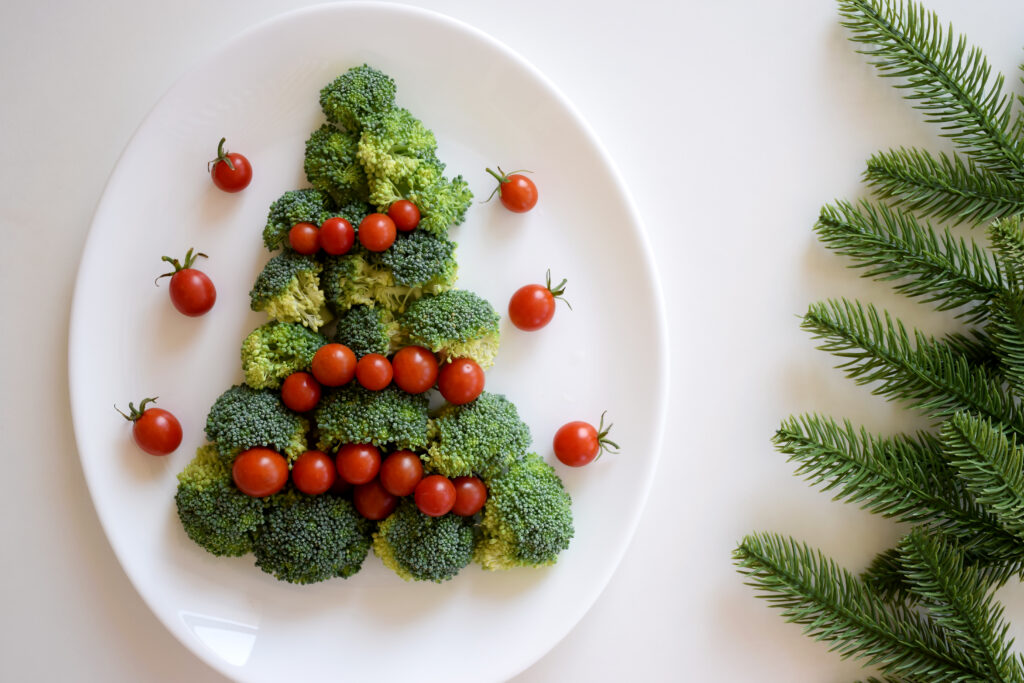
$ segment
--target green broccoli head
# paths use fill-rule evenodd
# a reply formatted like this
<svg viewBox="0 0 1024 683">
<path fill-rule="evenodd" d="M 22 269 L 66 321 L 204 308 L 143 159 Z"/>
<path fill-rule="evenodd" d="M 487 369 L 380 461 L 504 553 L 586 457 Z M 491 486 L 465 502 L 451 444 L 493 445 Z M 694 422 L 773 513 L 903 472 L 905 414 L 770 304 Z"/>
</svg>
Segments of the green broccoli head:
<svg viewBox="0 0 1024 683">
<path fill-rule="evenodd" d="M 499 317 L 489 302 L 470 291 L 462 290 L 450 290 L 431 296 L 425 296 L 410 304 L 399 320 L 411 343 L 424 346 L 441 355 L 444 360 L 464 357 L 472 359 L 485 369 L 493 365 L 499 343 Z"/>
<path fill-rule="evenodd" d="M 288 409 L 275 391 L 254 389 L 245 385 L 235 385 L 222 394 L 214 403 L 207 417 L 205 432 L 208 438 L 215 443 L 222 458 L 229 462 L 240 452 L 256 447 L 267 447 L 285 454 L 292 461 L 307 449 L 308 421 Z"/>
<path fill-rule="evenodd" d="M 421 210 L 421 219 L 417 229 L 440 235 L 445 234 L 449 226 L 462 224 L 467 212 L 472 203 L 473 195 L 466 182 L 460 174 L 452 179 L 443 178 L 422 190 L 411 192 L 409 198 Z"/>
<path fill-rule="evenodd" d="M 270 259 L 258 277 L 253 288 L 250 292 L 251 306 L 254 311 L 265 311 L 272 319 L 282 322 L 299 323 L 315 331 L 331 318 L 325 303 L 325 297 L 320 288 L 319 277 L 322 267 L 312 256 L 302 255 L 289 250 Z"/>
<path fill-rule="evenodd" d="M 339 389 L 326 394 L 321 400 L 314 414 L 319 430 L 318 448 L 326 452 L 332 452 L 343 445 L 351 443 L 371 443 L 376 446 L 390 445 L 400 449 L 417 449 L 427 445 L 428 415 L 428 399 L 423 395 L 411 395 L 391 385 L 380 391 L 370 391 L 360 386 L 354 381 Z"/>
<path fill-rule="evenodd" d="M 289 190 L 271 204 L 263 236 L 265 246 L 272 251 L 282 247 L 288 243 L 288 233 L 295 224 L 305 222 L 318 226 L 330 215 L 326 197 L 315 189 Z"/>
<path fill-rule="evenodd" d="M 453 256 L 432 263 L 430 259 L 443 256 L 449 248 L 454 249 L 454 243 L 444 241 L 432 242 L 435 238 L 409 240 L 403 237 L 395 240 L 399 250 L 391 255 L 393 247 L 382 253 L 372 253 L 357 245 L 344 255 L 326 257 L 320 280 L 329 307 L 339 316 L 353 306 L 361 305 L 382 307 L 392 312 L 401 312 L 413 301 L 427 294 L 438 293 L 451 287 L 457 274 L 457 265 Z M 415 280 L 422 277 L 429 278 L 419 283 Z"/>
<path fill-rule="evenodd" d="M 390 270 L 396 285 L 419 289 L 422 293 L 435 294 L 450 289 L 457 278 L 457 263 L 455 257 L 456 243 L 444 237 L 417 230 L 406 233 L 399 233 L 391 248 L 373 255 L 378 264 Z"/>
<path fill-rule="evenodd" d="M 373 537 L 373 549 L 384 564 L 406 580 L 431 581 L 439 583 L 450 579 L 471 562 L 473 554 L 473 533 L 470 523 L 464 518 L 451 514 L 436 518 L 428 516 L 419 511 L 411 498 L 406 497 L 400 503 L 396 511 L 380 523 Z"/>
<path fill-rule="evenodd" d="M 234 486 L 230 465 L 220 457 L 216 443 L 206 443 L 198 449 L 195 457 L 178 476 L 178 483 L 175 501 L 179 518 L 188 537 L 209 552 L 218 556 L 240 556 L 252 551 L 254 534 L 264 522 L 262 500 L 243 494 Z"/>
<path fill-rule="evenodd" d="M 368 194 L 367 177 L 356 156 L 359 138 L 358 134 L 341 131 L 329 124 L 325 124 L 312 133 L 306 144 L 304 169 L 311 186 L 328 196 L 339 206 L 366 198 Z"/>
<path fill-rule="evenodd" d="M 346 219 L 357 229 L 363 219 L 369 214 L 374 212 L 374 208 L 366 201 L 357 199 L 343 205 L 336 210 L 331 212 L 329 217 L 333 217 L 338 216 Z"/>
<path fill-rule="evenodd" d="M 554 469 L 536 454 L 531 453 L 511 466 L 507 473 L 488 481 L 488 496 L 479 530 L 480 536 L 474 551 L 474 560 L 488 570 L 505 569 L 517 566 L 539 566 L 553 564 L 561 551 L 567 548 L 574 534 L 570 497 Z"/>
<path fill-rule="evenodd" d="M 361 516 L 349 500 L 330 495 L 310 496 L 296 492 L 276 496 L 268 505 L 265 524 L 256 536 L 253 548 L 258 568 L 281 580 L 298 584 L 314 583 L 337 577 L 347 578 L 359 571 L 371 544 L 373 524 Z"/>
<path fill-rule="evenodd" d="M 350 69 L 322 89 L 320 93 L 320 104 L 328 120 L 350 131 L 359 131 L 364 121 L 386 112 L 394 106 L 396 87 L 393 79 L 380 71 L 365 64 Z"/>
<path fill-rule="evenodd" d="M 423 459 L 428 469 L 448 477 L 464 476 L 473 474 L 490 477 L 508 469 L 511 464 L 524 456 L 531 443 L 530 429 L 520 418 L 515 405 L 502 395 L 484 392 L 475 400 L 462 406 L 447 405 L 430 423 L 430 444 Z"/>
<path fill-rule="evenodd" d="M 382 307 L 374 307 L 361 304 L 354 306 L 339 317 L 333 341 L 345 345 L 358 357 L 372 353 L 388 356 L 397 346 L 397 338 L 400 331 L 391 312 Z"/>
<path fill-rule="evenodd" d="M 327 342 L 325 338 L 300 324 L 289 322 L 280 322 L 275 320 L 258 327 L 244 339 L 241 349 L 241 360 L 246 383 L 255 389 L 278 388 L 286 377 L 294 372 L 309 370 L 316 351 Z"/>
</svg>

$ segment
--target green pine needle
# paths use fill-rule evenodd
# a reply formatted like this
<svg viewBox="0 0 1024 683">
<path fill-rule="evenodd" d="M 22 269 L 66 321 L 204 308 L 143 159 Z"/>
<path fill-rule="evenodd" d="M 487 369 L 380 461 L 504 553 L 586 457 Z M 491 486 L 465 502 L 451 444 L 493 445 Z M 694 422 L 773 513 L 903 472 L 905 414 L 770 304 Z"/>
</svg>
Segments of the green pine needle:
<svg viewBox="0 0 1024 683">
<path fill-rule="evenodd" d="M 889 549 L 878 554 L 859 577 L 886 600 L 914 603 L 918 600 L 910 591 L 900 563 L 900 555 L 896 549 Z M 1000 557 L 987 556 L 964 550 L 962 541 L 959 545 L 964 555 L 964 562 L 975 569 L 980 580 L 991 589 L 996 589 L 1002 586 L 1011 578 L 1024 576 L 1024 555 L 1019 551 L 1004 554 Z M 1011 535 L 1009 547 L 1013 547 L 1016 542 Z"/>
<path fill-rule="evenodd" d="M 995 300 L 991 306 L 991 321 L 988 327 L 994 348 L 1001 362 L 1001 369 L 1010 388 L 1020 397 L 1024 397 L 1024 297 L 1019 294 L 1006 293 Z"/>
<path fill-rule="evenodd" d="M 989 227 L 988 233 L 1000 272 L 1004 274 L 1009 283 L 1009 289 L 1016 293 L 1024 283 L 1024 223 L 1019 215 L 996 221 Z"/>
</svg>

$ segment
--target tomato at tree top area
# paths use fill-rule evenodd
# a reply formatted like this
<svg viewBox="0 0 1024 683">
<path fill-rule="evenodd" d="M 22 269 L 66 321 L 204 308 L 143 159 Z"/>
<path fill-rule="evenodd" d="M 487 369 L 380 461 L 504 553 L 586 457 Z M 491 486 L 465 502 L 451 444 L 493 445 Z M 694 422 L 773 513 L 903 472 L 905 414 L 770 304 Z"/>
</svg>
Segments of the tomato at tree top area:
<svg viewBox="0 0 1024 683">
<path fill-rule="evenodd" d="M 406 199 L 402 199 L 392 203 L 387 212 L 388 216 L 392 219 L 398 231 L 405 232 L 409 232 L 416 228 L 420 220 L 421 216 L 419 209 L 414 203 Z"/>
<path fill-rule="evenodd" d="M 267 497 L 280 491 L 285 485 L 288 479 L 289 473 L 287 462 L 282 455 L 268 448 L 258 447 L 244 451 L 235 458 L 232 467 L 232 477 L 239 490 L 248 495 L 255 497 Z"/>
<path fill-rule="evenodd" d="M 563 296 L 567 282 L 565 278 L 556 286 L 552 288 L 550 268 L 546 274 L 546 285 L 534 284 L 526 285 L 517 290 L 510 299 L 508 310 L 510 320 L 518 328 L 525 331 L 534 331 L 547 325 L 553 317 L 556 309 L 556 299 L 565 302 L 571 311 L 571 306 Z"/>
<path fill-rule="evenodd" d="M 387 250 L 396 240 L 396 226 L 393 220 L 386 214 L 374 213 L 368 215 L 361 221 L 357 235 L 360 244 L 371 252 L 381 252 Z"/>
<path fill-rule="evenodd" d="M 438 378 L 439 371 L 437 359 L 432 352 L 422 346 L 405 346 L 396 353 L 391 361 L 394 382 L 401 389 L 411 394 L 420 394 L 433 387 Z"/>
<path fill-rule="evenodd" d="M 183 263 L 166 255 L 160 258 L 173 266 L 174 270 L 156 277 L 156 282 L 165 277 L 170 277 L 169 293 L 172 304 L 182 314 L 192 317 L 196 317 L 204 314 L 212 308 L 216 301 L 216 290 L 210 278 L 204 273 L 192 267 L 198 257 L 208 258 L 205 253 L 195 253 L 191 247 L 186 253 Z"/>
<path fill-rule="evenodd" d="M 521 174 L 529 171 L 517 171 L 507 174 L 499 166 L 497 173 L 488 167 L 486 171 L 497 179 L 498 185 L 495 190 L 498 194 L 501 202 L 505 208 L 512 212 L 521 213 L 531 210 L 536 204 L 538 200 L 538 191 L 532 180 Z M 490 196 L 488 202 L 494 193 Z"/>
<path fill-rule="evenodd" d="M 129 402 L 129 413 L 125 414 L 115 407 L 123 417 L 133 423 L 132 428 L 133 439 L 142 450 L 151 455 L 162 456 L 173 452 L 180 445 L 182 438 L 182 429 L 180 423 L 174 415 L 168 411 L 160 408 L 146 408 L 147 404 L 155 402 L 156 398 L 144 398 L 137 408 Z"/>
<path fill-rule="evenodd" d="M 553 447 L 556 457 L 564 464 L 574 467 L 579 467 L 590 463 L 606 451 L 617 453 L 619 448 L 618 444 L 606 438 L 612 426 L 604 427 L 605 413 L 602 413 L 600 424 L 598 428 L 584 421 L 575 421 L 567 423 L 558 429 L 553 440 Z"/>
<path fill-rule="evenodd" d="M 331 489 L 337 478 L 336 464 L 325 452 L 314 450 L 305 452 L 297 458 L 292 467 L 291 475 L 295 487 L 301 492 L 310 495 L 317 495 L 322 494 Z"/>
<path fill-rule="evenodd" d="M 250 184 L 252 177 L 252 168 L 247 158 L 239 153 L 229 153 L 223 148 L 227 138 L 222 138 L 218 146 L 216 159 L 209 162 L 208 166 L 214 185 L 225 192 L 233 193 L 241 191 Z"/>
</svg>

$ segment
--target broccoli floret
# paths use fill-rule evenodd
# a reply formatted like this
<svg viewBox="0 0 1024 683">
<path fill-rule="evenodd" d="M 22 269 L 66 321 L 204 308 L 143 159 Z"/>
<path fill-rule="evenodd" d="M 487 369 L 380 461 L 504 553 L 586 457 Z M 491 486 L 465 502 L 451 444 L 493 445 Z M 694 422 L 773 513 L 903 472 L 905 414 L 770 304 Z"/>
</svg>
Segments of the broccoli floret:
<svg viewBox="0 0 1024 683">
<path fill-rule="evenodd" d="M 488 498 L 484 508 L 480 531 L 481 535 L 474 550 L 474 560 L 488 570 L 505 569 L 517 566 L 539 566 L 553 564 L 561 551 L 567 548 L 574 533 L 570 498 L 555 470 L 536 454 L 531 454 L 513 464 L 507 473 L 488 481 Z"/>
<path fill-rule="evenodd" d="M 391 271 L 396 285 L 419 289 L 424 293 L 439 293 L 452 287 L 457 277 L 457 263 L 455 257 L 456 244 L 446 238 L 418 230 L 407 233 L 400 233 L 391 247 L 384 251 L 374 255 L 378 263 Z"/>
<path fill-rule="evenodd" d="M 356 156 L 359 138 L 358 134 L 344 132 L 329 124 L 325 124 L 313 133 L 306 143 L 304 169 L 311 186 L 333 199 L 336 205 L 343 205 L 366 198 L 369 192 L 366 175 Z"/>
<path fill-rule="evenodd" d="M 315 189 L 289 190 L 271 205 L 263 235 L 265 247 L 272 251 L 281 247 L 287 243 L 289 230 L 297 223 L 306 222 L 318 226 L 331 215 L 325 196 Z"/>
<path fill-rule="evenodd" d="M 387 356 L 395 349 L 400 330 L 391 313 L 382 307 L 373 307 L 365 305 L 355 305 L 339 317 L 333 341 L 345 345 L 358 357 L 371 353 L 375 353 Z"/>
<path fill-rule="evenodd" d="M 256 311 L 265 311 L 272 319 L 282 322 L 299 323 L 315 331 L 330 319 L 323 293 L 320 288 L 319 277 L 322 267 L 312 256 L 302 255 L 288 250 L 270 259 L 258 277 L 253 288 L 250 292 L 251 308 Z"/>
<path fill-rule="evenodd" d="M 369 214 L 374 212 L 374 208 L 367 202 L 363 200 L 355 200 L 345 204 L 335 211 L 332 211 L 329 217 L 339 216 L 347 220 L 357 229 L 363 219 Z"/>
<path fill-rule="evenodd" d="M 448 477 L 471 475 L 493 476 L 509 468 L 511 464 L 525 455 L 531 443 L 530 428 L 520 419 L 515 405 L 502 395 L 483 392 L 476 400 L 461 406 L 448 405 L 431 421 L 430 432 L 431 442 L 423 459 L 428 469 Z"/>
<path fill-rule="evenodd" d="M 462 224 L 467 212 L 472 203 L 473 195 L 461 174 L 451 179 L 442 178 L 434 184 L 422 190 L 411 192 L 408 198 L 415 203 L 421 212 L 421 220 L 416 229 L 440 235 L 444 234 L 449 226 Z"/>
<path fill-rule="evenodd" d="M 322 89 L 320 93 L 320 104 L 328 120 L 349 131 L 358 131 L 365 120 L 385 112 L 394 106 L 396 87 L 393 79 L 380 71 L 365 64 L 350 69 Z"/>
<path fill-rule="evenodd" d="M 282 402 L 277 392 L 269 390 L 257 390 L 245 385 L 235 385 L 222 394 L 213 404 L 207 418 L 205 431 L 208 438 L 216 444 L 221 457 L 229 462 L 240 452 L 255 447 L 267 447 L 285 454 L 292 461 L 308 448 L 306 438 L 310 426 L 307 420 L 289 410 Z"/>
<path fill-rule="evenodd" d="M 340 576 L 346 578 L 358 572 L 368 552 L 371 542 L 373 525 L 359 514 L 349 500 L 328 495 L 310 496 L 296 492 L 274 497 L 266 514 L 266 522 L 256 537 L 254 547 L 257 567 L 281 580 L 299 584 L 313 583 Z"/>
<path fill-rule="evenodd" d="M 427 444 L 428 416 L 428 399 L 423 395 L 411 395 L 391 385 L 380 391 L 370 391 L 353 382 L 324 396 L 315 411 L 315 419 L 319 429 L 318 449 L 331 452 L 343 445 L 351 443 L 371 443 L 377 446 L 392 445 L 400 449 L 421 448 Z"/>
<path fill-rule="evenodd" d="M 241 348 L 241 360 L 246 383 L 251 387 L 258 389 L 280 387 L 282 380 L 293 372 L 310 370 L 312 359 L 318 349 L 326 343 L 327 339 L 298 323 L 271 321 L 257 328 L 246 337 Z"/>
<path fill-rule="evenodd" d="M 425 296 L 410 304 L 404 314 L 399 318 L 399 322 L 413 344 L 424 346 L 439 354 L 446 360 L 462 357 L 471 358 L 483 368 L 489 368 L 493 363 L 499 346 L 499 317 L 489 302 L 470 291 L 460 290 L 449 290 L 433 296 Z"/>
<path fill-rule="evenodd" d="M 263 501 L 244 494 L 234 486 L 230 465 L 220 458 L 216 444 L 208 443 L 198 448 L 195 457 L 177 477 L 179 482 L 175 499 L 179 518 L 188 537 L 212 554 L 219 556 L 241 556 L 252 550 L 253 535 L 263 523 Z"/>
<path fill-rule="evenodd" d="M 389 254 L 395 247 L 381 253 L 372 253 L 357 245 L 345 255 L 326 257 L 321 282 L 328 304 L 339 316 L 354 305 L 381 306 L 393 312 L 403 311 L 409 303 L 427 294 L 438 293 L 449 289 L 457 276 L 457 266 L 453 255 L 433 263 L 429 259 L 443 257 L 449 248 L 454 251 L 454 243 L 428 236 L 424 238 L 396 237 L 397 253 Z M 427 277 L 422 281 L 416 281 L 421 277 Z"/>
<path fill-rule="evenodd" d="M 450 579 L 471 562 L 473 554 L 473 531 L 466 519 L 452 514 L 434 518 L 420 512 L 409 497 L 403 499 L 394 513 L 380 523 L 373 537 L 373 549 L 384 564 L 406 580 L 431 581 L 439 583 Z"/>
</svg>

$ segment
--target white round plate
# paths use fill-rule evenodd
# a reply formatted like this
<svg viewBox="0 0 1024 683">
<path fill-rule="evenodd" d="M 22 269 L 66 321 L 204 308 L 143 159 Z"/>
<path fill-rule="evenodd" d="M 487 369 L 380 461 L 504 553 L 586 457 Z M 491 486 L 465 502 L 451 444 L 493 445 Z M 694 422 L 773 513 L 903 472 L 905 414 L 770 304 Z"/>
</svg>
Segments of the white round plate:
<svg viewBox="0 0 1024 683">
<path fill-rule="evenodd" d="M 320 6 L 286 15 L 245 32 L 176 83 L 143 122 L 117 164 L 95 215 L 76 284 L 69 340 L 71 399 L 81 461 L 98 514 L 119 561 L 144 600 L 176 637 L 212 666 L 236 680 L 502 680 L 526 668 L 566 635 L 599 595 L 628 545 L 655 470 L 666 401 L 666 329 L 649 247 L 626 190 L 602 148 L 572 106 L 542 75 L 507 48 L 477 30 L 437 14 L 395 5 L 352 4 Z M 241 379 L 238 345 L 265 318 L 249 310 L 247 291 L 269 256 L 260 241 L 268 205 L 286 190 L 305 186 L 302 168 L 304 140 L 322 121 L 318 90 L 347 68 L 366 62 L 395 77 L 399 101 L 435 131 L 449 173 L 465 175 L 478 200 L 452 236 L 459 242 L 460 287 L 475 290 L 504 312 L 510 294 L 522 284 L 542 281 L 549 266 L 555 279 L 567 278 L 572 311 L 561 305 L 553 322 L 541 332 L 521 333 L 502 320 L 502 351 L 487 378 L 488 390 L 508 394 L 534 432 L 535 449 L 552 463 L 551 437 L 560 424 L 575 419 L 597 420 L 606 409 L 623 452 L 576 471 L 557 465 L 574 502 L 576 537 L 554 567 L 488 573 L 473 565 L 447 584 L 405 583 L 370 556 L 357 576 L 309 586 L 283 584 L 256 569 L 251 558 L 216 558 L 190 542 L 180 528 L 173 501 L 176 476 L 202 442 L 206 411 L 220 393 Z M 161 255 L 181 257 L 190 246 L 210 255 L 199 263 L 219 288 L 213 311 L 195 320 L 176 313 L 154 277 L 166 271 Z M 113 409 L 150 395 L 180 418 L 186 434 L 181 448 L 166 458 L 148 456 L 134 446 L 126 423 Z M 541 198 L 534 211 L 517 216 L 486 200 L 494 182 L 483 170 L 494 165 L 532 170 Z M 222 135 L 255 166 L 253 183 L 238 195 L 219 192 L 210 183 L 205 167 Z"/>
</svg>

